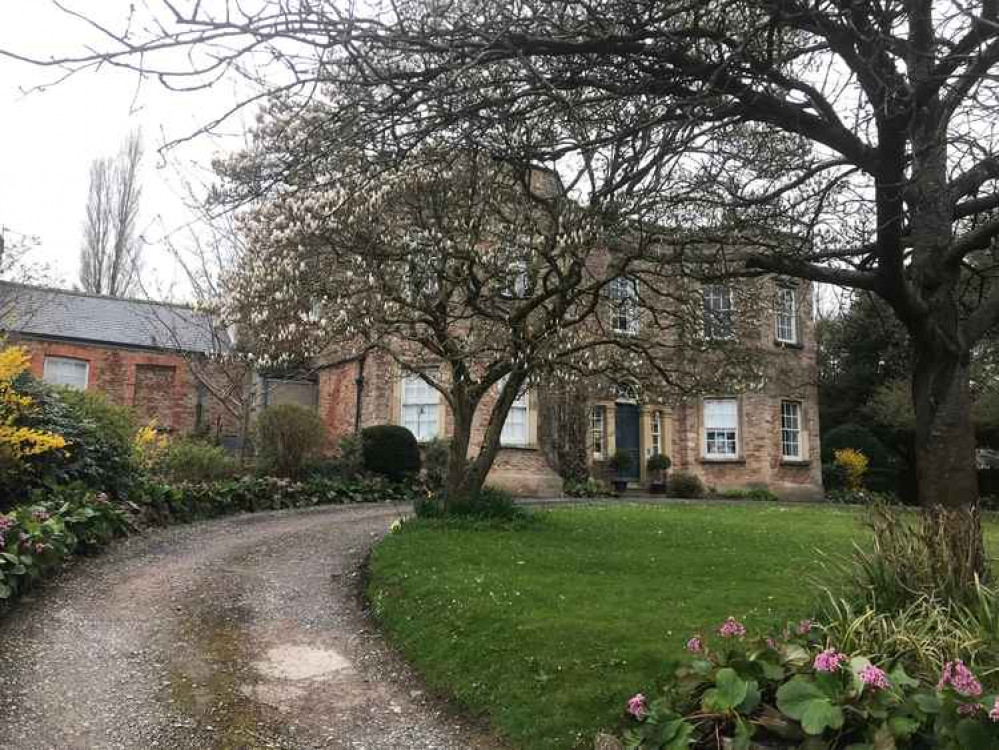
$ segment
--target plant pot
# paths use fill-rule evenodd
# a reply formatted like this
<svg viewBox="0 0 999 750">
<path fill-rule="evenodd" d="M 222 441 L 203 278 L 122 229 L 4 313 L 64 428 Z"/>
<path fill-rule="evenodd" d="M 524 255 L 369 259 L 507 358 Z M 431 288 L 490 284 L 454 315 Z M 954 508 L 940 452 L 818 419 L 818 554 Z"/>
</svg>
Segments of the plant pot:
<svg viewBox="0 0 999 750">
<path fill-rule="evenodd" d="M 614 489 L 617 494 L 623 494 L 627 490 L 628 482 L 627 480 L 617 479 L 612 480 L 612 482 Z"/>
<path fill-rule="evenodd" d="M 652 495 L 667 495 L 667 486 L 665 482 L 654 482 L 649 485 L 649 493 Z"/>
</svg>

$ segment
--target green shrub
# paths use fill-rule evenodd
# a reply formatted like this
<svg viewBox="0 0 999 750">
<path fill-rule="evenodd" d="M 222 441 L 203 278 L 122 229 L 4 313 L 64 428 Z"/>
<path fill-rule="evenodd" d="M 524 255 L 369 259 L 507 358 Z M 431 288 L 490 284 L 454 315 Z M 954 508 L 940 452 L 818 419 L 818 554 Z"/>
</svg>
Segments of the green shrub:
<svg viewBox="0 0 999 750">
<path fill-rule="evenodd" d="M 646 465 L 647 471 L 651 472 L 668 471 L 672 465 L 671 459 L 667 455 L 657 453 L 649 457 Z"/>
<path fill-rule="evenodd" d="M 563 485 L 563 491 L 566 496 L 572 497 L 585 498 L 608 497 L 614 494 L 606 483 L 600 480 L 591 477 L 582 482 L 566 480 Z"/>
<path fill-rule="evenodd" d="M 79 483 L 94 491 L 104 491 L 118 497 L 126 495 L 137 470 L 131 443 L 137 426 L 131 409 L 111 404 L 102 394 L 52 387 L 26 374 L 17 379 L 17 391 L 32 399 L 34 406 L 25 422 L 26 426 L 62 435 L 68 443 L 65 449 L 29 457 L 0 473 L 0 509 L 26 501 L 34 490 L 45 487 Z"/>
<path fill-rule="evenodd" d="M 324 447 L 326 432 L 324 422 L 314 410 L 292 404 L 281 404 L 264 409 L 257 420 L 256 427 L 258 466 L 267 473 L 282 477 L 299 478 L 307 460 L 320 454 Z"/>
<path fill-rule="evenodd" d="M 419 518 L 438 518 L 443 517 L 509 521 L 521 519 L 527 515 L 527 511 L 516 504 L 512 495 L 504 490 L 487 486 L 475 493 L 456 499 L 449 499 L 446 505 L 439 496 L 431 494 L 424 495 L 414 502 L 414 511 Z"/>
<path fill-rule="evenodd" d="M 672 474 L 669 480 L 669 494 L 678 498 L 702 498 L 705 494 L 705 488 L 701 479 L 696 475 L 689 472 L 679 471 Z"/>
<path fill-rule="evenodd" d="M 718 492 L 718 496 L 727 499 L 740 499 L 761 502 L 777 502 L 779 499 L 777 495 L 767 488 L 759 486 L 744 488 L 730 488 L 724 489 Z"/>
<path fill-rule="evenodd" d="M 627 452 L 618 450 L 608 460 L 607 465 L 614 475 L 619 476 L 633 468 L 634 462 L 632 455 Z"/>
<path fill-rule="evenodd" d="M 341 437 L 338 443 L 338 460 L 340 477 L 345 480 L 352 480 L 360 475 L 364 469 L 364 463 L 363 442 L 360 436 L 352 434 Z"/>
<path fill-rule="evenodd" d="M 362 432 L 364 466 L 366 470 L 386 477 L 397 482 L 419 474 L 421 466 L 419 445 L 412 433 L 405 427 L 394 425 L 381 425 L 365 428 Z"/>
<path fill-rule="evenodd" d="M 158 476 L 168 482 L 212 482 L 235 476 L 239 470 L 238 462 L 221 447 L 190 438 L 182 438 L 169 441 L 165 450 L 155 466 L 155 471 Z"/>
<path fill-rule="evenodd" d="M 432 492 L 440 492 L 443 488 L 446 480 L 450 458 L 450 443 L 445 440 L 436 438 L 424 446 L 422 459 L 424 474 L 424 480 L 428 490 Z"/>
</svg>

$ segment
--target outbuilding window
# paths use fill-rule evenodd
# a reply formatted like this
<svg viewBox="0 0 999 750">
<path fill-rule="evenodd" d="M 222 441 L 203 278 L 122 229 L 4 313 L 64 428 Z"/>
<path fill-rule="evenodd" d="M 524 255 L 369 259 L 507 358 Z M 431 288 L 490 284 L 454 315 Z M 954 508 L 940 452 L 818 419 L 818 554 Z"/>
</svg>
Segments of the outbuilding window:
<svg viewBox="0 0 999 750">
<path fill-rule="evenodd" d="M 85 360 L 72 358 L 48 356 L 44 359 L 43 378 L 44 382 L 54 385 L 64 386 L 80 390 L 86 390 L 89 376 L 89 362 Z"/>
</svg>

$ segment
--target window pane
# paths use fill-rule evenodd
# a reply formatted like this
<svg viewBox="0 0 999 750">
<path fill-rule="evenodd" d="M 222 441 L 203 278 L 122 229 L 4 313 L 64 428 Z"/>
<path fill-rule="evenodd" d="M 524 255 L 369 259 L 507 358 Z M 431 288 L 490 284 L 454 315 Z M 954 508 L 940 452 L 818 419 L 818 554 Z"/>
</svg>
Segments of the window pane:
<svg viewBox="0 0 999 750">
<path fill-rule="evenodd" d="M 789 458 L 799 458 L 801 454 L 800 433 L 800 404 L 793 402 L 781 402 L 781 430 L 782 456 Z"/>
<path fill-rule="evenodd" d="M 88 377 L 88 361 L 59 357 L 45 357 L 43 372 L 43 380 L 48 384 L 66 386 L 82 390 L 86 390 Z"/>
<path fill-rule="evenodd" d="M 590 420 L 592 451 L 595 456 L 602 456 L 604 449 L 604 407 L 600 406 L 596 406 L 591 409 Z"/>
<path fill-rule="evenodd" d="M 428 441 L 438 436 L 437 418 L 439 399 L 439 392 L 419 377 L 414 375 L 409 375 L 404 378 L 402 392 L 402 424 L 409 429 L 419 441 Z"/>
<path fill-rule="evenodd" d="M 720 285 L 710 285 L 703 288 L 704 328 L 704 335 L 709 338 L 727 338 L 733 335 L 733 328 L 734 320 L 731 290 L 728 286 Z"/>
<path fill-rule="evenodd" d="M 736 399 L 713 399 L 703 401 L 703 417 L 705 436 L 705 454 L 711 456 L 719 456 L 732 457 L 738 455 L 738 403 Z"/>
<path fill-rule="evenodd" d="M 777 289 L 776 338 L 783 342 L 796 343 L 797 337 L 796 327 L 797 323 L 797 316 L 796 293 L 794 289 L 783 287 Z"/>
</svg>

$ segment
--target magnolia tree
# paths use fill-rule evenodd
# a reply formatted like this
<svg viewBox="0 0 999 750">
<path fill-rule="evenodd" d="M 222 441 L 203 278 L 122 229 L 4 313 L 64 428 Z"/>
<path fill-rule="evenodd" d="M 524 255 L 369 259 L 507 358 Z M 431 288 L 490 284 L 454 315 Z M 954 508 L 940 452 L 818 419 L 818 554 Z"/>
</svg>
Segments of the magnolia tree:
<svg viewBox="0 0 999 750">
<path fill-rule="evenodd" d="M 550 169 L 497 159 L 482 150 L 421 147 L 400 158 L 383 160 L 349 150 L 314 151 L 325 116 L 307 116 L 313 127 L 301 128 L 301 112 L 278 102 L 258 130 L 255 147 L 219 165 L 229 200 L 239 200 L 263 183 L 275 186 L 242 219 L 247 252 L 229 282 L 230 312 L 251 335 L 256 349 L 279 361 L 282 357 L 347 358 L 378 350 L 396 362 L 401 372 L 417 375 L 442 395 L 451 415 L 450 460 L 444 496 L 454 502 L 480 489 L 500 446 L 501 431 L 511 405 L 525 389 L 542 380 L 574 381 L 583 378 L 635 379 L 661 392 L 732 386 L 730 379 L 759 377 L 759 356 L 736 340 L 704 341 L 699 287 L 675 277 L 672 254 L 614 221 L 602 203 L 568 200 L 561 175 Z M 690 338 L 726 364 L 710 368 L 691 353 Z M 480 446 L 472 445 L 473 419 L 486 424 Z M 696 264 L 701 271 L 714 265 L 703 260 Z M 280 176 L 269 172 L 280 163 Z"/>
</svg>

